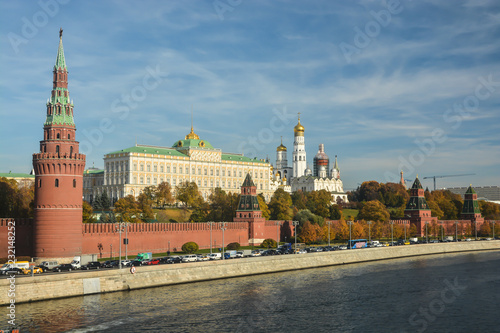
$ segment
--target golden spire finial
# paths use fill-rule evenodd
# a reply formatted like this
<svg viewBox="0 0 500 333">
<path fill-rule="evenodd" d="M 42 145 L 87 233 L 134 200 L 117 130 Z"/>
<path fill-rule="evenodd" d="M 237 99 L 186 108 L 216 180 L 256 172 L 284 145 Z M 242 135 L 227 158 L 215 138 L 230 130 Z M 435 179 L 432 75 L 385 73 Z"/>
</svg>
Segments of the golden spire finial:
<svg viewBox="0 0 500 333">
<path fill-rule="evenodd" d="M 198 135 L 194 133 L 193 124 L 193 106 L 192 104 L 191 115 L 191 130 L 189 134 L 185 136 L 186 141 L 187 140 L 190 139 L 194 139 L 198 140 L 200 139 Z"/>
<path fill-rule="evenodd" d="M 300 123 L 300 114 L 302 113 L 298 112 L 298 120 Z"/>
</svg>

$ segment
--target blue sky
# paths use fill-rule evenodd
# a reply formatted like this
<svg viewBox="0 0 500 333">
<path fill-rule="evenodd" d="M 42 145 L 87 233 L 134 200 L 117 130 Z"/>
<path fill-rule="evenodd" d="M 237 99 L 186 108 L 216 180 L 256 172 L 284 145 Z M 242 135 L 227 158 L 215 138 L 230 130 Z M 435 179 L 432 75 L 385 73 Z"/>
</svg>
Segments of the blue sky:
<svg viewBox="0 0 500 333">
<path fill-rule="evenodd" d="M 45 117 L 45 104 L 52 87 L 52 68 L 56 58 L 59 27 L 64 29 L 63 40 L 69 75 L 70 95 L 74 101 L 78 140 L 90 166 L 103 167 L 103 154 L 138 144 L 170 146 L 189 132 L 192 106 L 196 134 L 224 152 L 243 152 L 246 156 L 269 157 L 274 164 L 281 135 L 288 150 L 290 164 L 293 147 L 293 129 L 299 112 L 304 126 L 307 155 L 310 164 L 321 142 L 332 161 L 337 154 L 344 186 L 349 189 L 366 180 L 394 181 L 402 168 L 406 177 L 476 173 L 472 176 L 437 179 L 437 187 L 500 185 L 500 4 L 496 1 L 296 1 L 221 0 L 197 1 L 103 1 L 42 0 L 40 1 L 0 1 L 0 115 L 0 172 L 30 172 L 31 154 L 38 151 Z M 432 188 L 432 180 L 423 180 L 423 185 Z"/>
</svg>

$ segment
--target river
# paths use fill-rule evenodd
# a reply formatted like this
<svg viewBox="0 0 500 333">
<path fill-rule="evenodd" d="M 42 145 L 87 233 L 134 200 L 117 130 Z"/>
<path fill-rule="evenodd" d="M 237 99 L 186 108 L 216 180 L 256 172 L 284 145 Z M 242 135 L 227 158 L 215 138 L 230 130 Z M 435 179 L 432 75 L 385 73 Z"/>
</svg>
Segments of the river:
<svg viewBox="0 0 500 333">
<path fill-rule="evenodd" d="M 21 333 L 32 332 L 235 332 L 494 332 L 500 332 L 500 251 L 425 256 L 348 265 L 188 284 L 31 303 L 16 305 L 16 320 Z M 0 329 L 8 329 L 6 318 L 3 314 Z M 4 306 L 0 313 L 7 314 Z"/>
</svg>

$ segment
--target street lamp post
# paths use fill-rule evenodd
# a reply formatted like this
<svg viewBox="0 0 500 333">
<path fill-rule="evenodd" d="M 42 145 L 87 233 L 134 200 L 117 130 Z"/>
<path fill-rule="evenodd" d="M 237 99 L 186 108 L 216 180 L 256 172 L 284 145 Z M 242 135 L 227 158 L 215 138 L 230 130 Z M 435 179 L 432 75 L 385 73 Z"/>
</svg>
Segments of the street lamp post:
<svg viewBox="0 0 500 333">
<path fill-rule="evenodd" d="M 212 225 L 216 222 L 207 222 L 208 226 L 209 224 L 210 230 L 210 254 L 212 254 L 212 243 L 213 245 L 212 240 Z"/>
<path fill-rule="evenodd" d="M 405 242 L 406 243 L 407 238 L 407 234 L 406 229 L 407 221 L 403 221 L 404 228 Z"/>
<path fill-rule="evenodd" d="M 275 221 L 275 223 L 277 227 L 277 240 L 276 238 L 277 245 L 276 250 L 278 250 L 279 244 L 280 239 L 279 234 L 280 221 Z"/>
<path fill-rule="evenodd" d="M 351 229 L 353 222 L 354 221 L 348 221 L 349 227 L 349 240 L 348 249 L 351 249 L 352 248 L 351 239 L 352 241 L 351 233 Z"/>
<path fill-rule="evenodd" d="M 373 221 L 368 221 L 367 223 L 369 227 L 369 243 L 371 243 L 371 223 L 372 225 Z"/>
<path fill-rule="evenodd" d="M 391 227 L 391 246 L 394 246 L 393 237 L 394 221 L 390 221 Z"/>
<path fill-rule="evenodd" d="M 328 227 L 328 245 L 330 248 L 331 240 L 330 230 L 331 222 L 333 221 L 329 220 L 327 221 Z"/>
<path fill-rule="evenodd" d="M 292 221 L 292 223 L 294 227 L 295 244 L 294 249 L 294 254 L 297 254 L 297 247 L 296 249 L 297 243 L 297 238 L 296 227 L 299 223 L 299 221 Z"/>
<path fill-rule="evenodd" d="M 122 259 L 121 261 L 122 254 L 121 249 L 122 251 L 122 235 L 121 237 L 122 232 L 124 229 L 124 222 L 119 222 L 115 227 L 115 231 L 118 231 L 119 233 L 119 269 L 123 268 L 122 267 Z"/>
<path fill-rule="evenodd" d="M 455 221 L 454 223 L 456 227 L 456 229 L 455 242 L 458 242 L 458 221 Z"/>
<path fill-rule="evenodd" d="M 444 222 L 440 221 L 439 223 L 441 224 L 441 230 L 442 238 L 442 242 L 444 242 Z"/>
<path fill-rule="evenodd" d="M 110 250 L 111 260 L 113 260 L 113 255 L 112 244 L 110 244 Z"/>
<path fill-rule="evenodd" d="M 429 222 L 425 222 L 426 232 L 426 243 L 428 243 L 428 226 Z"/>
<path fill-rule="evenodd" d="M 477 242 L 477 220 L 474 220 L 475 230 L 475 239 Z"/>
<path fill-rule="evenodd" d="M 492 225 L 492 237 L 494 241 L 495 239 L 495 225 L 496 221 L 491 221 Z"/>
<path fill-rule="evenodd" d="M 222 235 L 222 260 L 226 259 L 224 257 L 225 248 L 224 245 L 224 232 L 227 228 L 227 223 L 223 222 L 221 225 Z"/>
<path fill-rule="evenodd" d="M 125 252 L 126 260 L 128 260 L 128 223 L 129 222 L 125 223 L 125 240 L 126 238 L 125 247 Z"/>
</svg>

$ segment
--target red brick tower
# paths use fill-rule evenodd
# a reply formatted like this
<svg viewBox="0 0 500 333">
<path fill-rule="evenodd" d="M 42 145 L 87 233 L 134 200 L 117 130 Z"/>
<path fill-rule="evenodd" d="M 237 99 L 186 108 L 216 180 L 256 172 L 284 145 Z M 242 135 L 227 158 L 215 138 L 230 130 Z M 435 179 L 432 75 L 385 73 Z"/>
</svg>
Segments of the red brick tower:
<svg viewBox="0 0 500 333">
<path fill-rule="evenodd" d="M 430 224 L 433 222 L 437 222 L 437 217 L 431 217 L 431 210 L 426 201 L 423 188 L 417 176 L 410 190 L 410 198 L 407 204 L 404 213 L 406 218 L 410 218 L 410 225 L 416 225 L 417 232 L 417 236 L 421 236 L 425 235 L 425 223 L 427 222 Z"/>
<path fill-rule="evenodd" d="M 68 74 L 65 62 L 62 40 L 62 28 L 61 30 L 58 51 L 55 65 L 53 71 L 53 87 L 51 96 L 47 103 L 47 111 L 43 139 L 40 143 L 40 152 L 33 154 L 33 165 L 35 172 L 35 203 L 34 256 L 40 258 L 66 258 L 82 253 L 82 202 L 83 188 L 82 183 L 85 164 L 85 155 L 79 153 L 79 144 L 75 139 L 76 128 L 73 118 L 73 105 L 70 101 L 68 89 Z"/>
<path fill-rule="evenodd" d="M 249 222 L 249 244 L 254 245 L 260 245 L 264 240 L 265 219 L 262 215 L 259 204 L 256 191 L 256 187 L 249 173 L 247 175 L 242 185 L 240 199 L 236 213 L 236 217 L 232 220 L 235 222 Z"/>
<path fill-rule="evenodd" d="M 477 229 L 479 230 L 481 226 L 484 222 L 484 218 L 482 216 L 479 208 L 479 204 L 477 198 L 477 194 L 471 184 L 465 193 L 464 198 L 464 202 L 462 211 L 461 216 L 462 219 L 471 221 L 471 227 L 474 231 L 477 224 Z"/>
</svg>

